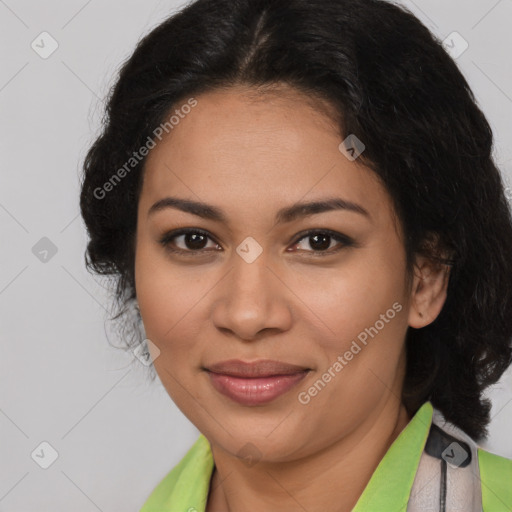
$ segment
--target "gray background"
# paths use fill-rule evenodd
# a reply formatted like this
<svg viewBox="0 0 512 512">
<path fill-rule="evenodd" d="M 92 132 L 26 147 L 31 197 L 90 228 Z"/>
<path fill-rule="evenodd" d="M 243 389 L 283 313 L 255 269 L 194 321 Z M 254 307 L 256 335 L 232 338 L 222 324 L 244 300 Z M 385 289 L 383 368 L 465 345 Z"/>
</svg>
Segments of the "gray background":
<svg viewBox="0 0 512 512">
<path fill-rule="evenodd" d="M 120 63 L 128 57 L 138 39 L 181 4 L 171 1 L 33 1 L 0 0 L 1 65 L 0 74 L 0 181 L 0 308 L 1 312 L 0 405 L 0 512 L 65 511 L 137 511 L 159 480 L 175 465 L 199 434 L 172 403 L 159 381 L 149 385 L 142 364 L 132 365 L 133 357 L 109 346 L 117 341 L 104 327 L 110 303 L 103 280 L 86 272 L 83 261 L 86 238 L 78 207 L 80 166 L 88 146 L 98 131 L 104 99 Z M 462 2 L 439 0 L 403 0 L 442 40 L 456 30 L 470 45 L 457 61 L 492 125 L 496 138 L 496 157 L 508 182 L 512 184 L 512 72 L 510 63 L 512 0 L 466 0 Z M 509 434 L 512 417 L 512 379 L 510 371 L 489 393 L 493 400 L 493 418 L 486 448 L 512 458 L 512 438 Z M 30 455 L 45 440 L 58 452 L 58 459 L 47 469 L 42 469 Z M 54 53 L 44 60 L 30 45 L 46 30 L 60 45 Z M 58 251 L 44 263 L 32 252 L 35 245 L 46 236 Z"/>
</svg>

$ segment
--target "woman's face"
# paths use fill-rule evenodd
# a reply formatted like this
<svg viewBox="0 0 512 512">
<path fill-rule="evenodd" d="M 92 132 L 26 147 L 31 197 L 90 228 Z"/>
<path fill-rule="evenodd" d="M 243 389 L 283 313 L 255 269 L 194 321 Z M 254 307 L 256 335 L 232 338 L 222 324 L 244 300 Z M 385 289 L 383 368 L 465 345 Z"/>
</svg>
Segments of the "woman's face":
<svg viewBox="0 0 512 512">
<path fill-rule="evenodd" d="M 288 88 L 259 102 L 249 98 L 242 87 L 197 96 L 197 103 L 149 153 L 138 209 L 135 274 L 137 295 L 147 337 L 159 350 L 151 349 L 157 374 L 175 403 L 210 441 L 233 455 L 253 450 L 264 460 L 292 460 L 318 451 L 348 435 L 399 397 L 404 374 L 404 341 L 408 323 L 410 291 L 406 281 L 405 252 L 399 228 L 394 223 L 391 198 L 372 172 L 356 160 L 351 161 L 338 149 L 342 140 L 330 119 L 306 105 L 300 94 Z M 177 204 L 151 208 L 166 198 L 205 204 L 187 212 Z M 295 209 L 298 204 L 339 201 L 330 207 Z M 160 242 L 168 232 L 188 228 L 194 233 L 167 237 L 167 247 Z M 277 363 L 248 366 L 241 364 L 271 360 Z M 292 214 L 281 213 L 294 206 Z"/>
</svg>

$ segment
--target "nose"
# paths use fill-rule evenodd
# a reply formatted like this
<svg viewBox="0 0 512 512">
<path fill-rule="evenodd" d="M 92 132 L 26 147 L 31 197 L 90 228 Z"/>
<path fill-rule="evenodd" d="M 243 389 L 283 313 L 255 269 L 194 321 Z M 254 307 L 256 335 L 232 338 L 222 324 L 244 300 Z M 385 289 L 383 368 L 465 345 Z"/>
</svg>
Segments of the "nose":
<svg viewBox="0 0 512 512">
<path fill-rule="evenodd" d="M 215 326 L 220 330 L 231 333 L 238 338 L 245 341 L 253 341 L 269 334 L 269 330 L 276 333 L 288 330 L 292 323 L 292 312 L 290 299 L 293 295 L 282 279 L 268 264 L 267 259 L 263 253 L 256 260 L 249 263 L 237 254 L 233 254 L 233 267 L 224 280 L 222 285 L 216 288 L 212 316 Z"/>
</svg>

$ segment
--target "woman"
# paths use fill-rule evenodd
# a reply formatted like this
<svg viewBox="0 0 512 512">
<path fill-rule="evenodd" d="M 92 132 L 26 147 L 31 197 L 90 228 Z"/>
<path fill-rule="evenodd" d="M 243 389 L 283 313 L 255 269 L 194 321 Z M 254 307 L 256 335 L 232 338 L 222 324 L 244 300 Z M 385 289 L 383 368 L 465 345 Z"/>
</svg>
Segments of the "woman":
<svg viewBox="0 0 512 512">
<path fill-rule="evenodd" d="M 512 311 L 512 221 L 500 174 L 491 157 L 492 133 L 463 76 L 437 39 L 407 10 L 380 0 L 196 0 L 145 36 L 123 67 L 108 104 L 104 130 L 87 155 L 80 207 L 90 235 L 86 262 L 92 271 L 116 275 L 121 320 L 138 307 L 154 368 L 172 399 L 202 434 L 183 460 L 160 482 L 141 510 L 148 511 L 358 510 L 510 510 L 512 461 L 482 450 L 477 443 L 486 436 L 491 404 L 482 394 L 511 365 Z"/>
</svg>

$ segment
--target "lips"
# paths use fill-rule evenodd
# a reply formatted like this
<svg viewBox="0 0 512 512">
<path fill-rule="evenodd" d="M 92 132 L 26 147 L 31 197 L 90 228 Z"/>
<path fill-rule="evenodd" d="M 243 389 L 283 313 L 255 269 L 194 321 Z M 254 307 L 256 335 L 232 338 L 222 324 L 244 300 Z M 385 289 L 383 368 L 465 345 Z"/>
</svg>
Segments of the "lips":
<svg viewBox="0 0 512 512">
<path fill-rule="evenodd" d="M 247 378 L 268 377 L 282 375 L 289 375 L 304 371 L 309 369 L 304 367 L 273 360 L 261 360 L 253 362 L 246 362 L 239 360 L 230 360 L 213 364 L 207 367 L 207 370 L 211 372 L 225 375 L 229 375 L 234 377 Z"/>
<path fill-rule="evenodd" d="M 231 360 L 209 365 L 206 369 L 213 387 L 221 394 L 242 405 L 253 406 L 269 403 L 287 392 L 306 376 L 310 369 L 300 366 L 272 360 L 263 360 L 252 362 L 246 362 L 239 360 Z"/>
</svg>

